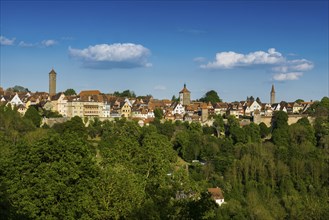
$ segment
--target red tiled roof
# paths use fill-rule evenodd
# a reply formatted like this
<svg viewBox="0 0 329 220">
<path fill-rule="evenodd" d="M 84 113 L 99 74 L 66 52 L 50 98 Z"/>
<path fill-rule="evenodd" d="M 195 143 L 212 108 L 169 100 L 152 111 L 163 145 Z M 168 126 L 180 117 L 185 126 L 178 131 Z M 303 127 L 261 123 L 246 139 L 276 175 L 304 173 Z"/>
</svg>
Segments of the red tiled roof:
<svg viewBox="0 0 329 220">
<path fill-rule="evenodd" d="M 98 90 L 83 90 L 85 91 L 81 91 L 79 94 L 79 96 L 83 96 L 96 95 L 100 95 L 101 92 Z"/>
<path fill-rule="evenodd" d="M 220 188 L 208 188 L 208 192 L 211 194 L 212 198 L 216 200 L 217 199 L 224 199 L 223 194 Z"/>
<path fill-rule="evenodd" d="M 184 88 L 178 93 L 190 93 L 190 91 L 186 88 L 186 84 L 184 84 Z"/>
</svg>

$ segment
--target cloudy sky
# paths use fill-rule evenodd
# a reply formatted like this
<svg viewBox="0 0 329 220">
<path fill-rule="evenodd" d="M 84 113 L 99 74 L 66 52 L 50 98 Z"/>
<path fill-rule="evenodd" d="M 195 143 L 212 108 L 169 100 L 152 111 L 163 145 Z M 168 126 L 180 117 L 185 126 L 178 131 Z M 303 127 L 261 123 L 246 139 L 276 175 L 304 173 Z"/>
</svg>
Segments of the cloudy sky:
<svg viewBox="0 0 329 220">
<path fill-rule="evenodd" d="M 1 61 L 0 66 L 1 76 L 0 83 L 3 88 L 21 85 L 33 91 L 48 91 L 48 74 L 53 67 L 57 73 L 57 92 L 72 88 L 78 92 L 82 90 L 97 89 L 105 93 L 130 89 L 138 95 L 152 94 L 156 98 L 170 98 L 178 93 L 186 82 L 193 99 L 201 98 L 208 90 L 215 90 L 224 101 L 245 100 L 247 96 L 259 97 L 264 102 L 268 102 L 271 85 L 275 85 L 278 100 L 293 101 L 299 98 L 307 100 L 318 100 L 328 95 L 328 12 L 329 8 L 327 0 L 293 1 L 165 1 L 66 1 L 60 0 L 52 2 L 34 1 L 13 1 L 1 0 L 0 27 Z"/>
</svg>

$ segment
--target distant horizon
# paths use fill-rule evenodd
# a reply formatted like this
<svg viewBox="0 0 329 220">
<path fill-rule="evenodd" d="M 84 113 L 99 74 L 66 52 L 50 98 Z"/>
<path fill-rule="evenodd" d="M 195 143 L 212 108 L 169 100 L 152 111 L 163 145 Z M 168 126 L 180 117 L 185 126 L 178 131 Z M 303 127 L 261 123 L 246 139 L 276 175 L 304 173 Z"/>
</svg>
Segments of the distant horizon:
<svg viewBox="0 0 329 220">
<path fill-rule="evenodd" d="M 223 101 L 229 102 L 246 100 L 247 96 L 259 97 L 263 103 L 269 103 L 271 86 L 275 85 L 276 99 L 290 102 L 300 99 L 307 101 L 321 100 L 324 96 L 329 96 L 329 71 L 328 20 L 329 2 L 324 0 L 314 1 L 277 1 L 273 2 L 253 1 L 248 2 L 186 1 L 126 1 L 120 2 L 92 1 L 58 1 L 52 2 L 30 1 L 0 1 L 0 86 L 4 89 L 17 85 L 25 87 L 32 91 L 48 91 L 48 74 L 52 68 L 57 72 L 57 92 L 72 88 L 77 92 L 84 90 L 98 90 L 105 93 L 121 92 L 128 89 L 141 96 L 150 94 L 157 99 L 170 99 L 173 95 L 177 96 L 185 82 L 191 93 L 191 100 L 200 99 L 207 91 L 215 90 Z"/>
</svg>

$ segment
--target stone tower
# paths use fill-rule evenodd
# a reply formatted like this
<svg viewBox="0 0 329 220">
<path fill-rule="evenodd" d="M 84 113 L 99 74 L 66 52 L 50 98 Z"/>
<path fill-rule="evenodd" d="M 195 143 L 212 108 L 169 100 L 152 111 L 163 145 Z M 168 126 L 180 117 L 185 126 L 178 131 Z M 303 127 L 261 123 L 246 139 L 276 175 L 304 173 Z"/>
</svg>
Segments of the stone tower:
<svg viewBox="0 0 329 220">
<path fill-rule="evenodd" d="M 272 86 L 270 94 L 270 104 L 274 104 L 275 102 L 275 91 L 273 83 Z"/>
<path fill-rule="evenodd" d="M 184 84 L 184 88 L 179 92 L 179 96 L 180 104 L 184 105 L 182 106 L 190 105 L 191 100 L 190 99 L 190 91 L 186 88 L 186 84 Z"/>
<path fill-rule="evenodd" d="M 51 96 L 56 95 L 56 77 L 57 73 L 56 73 L 53 68 L 49 73 L 49 95 Z"/>
</svg>

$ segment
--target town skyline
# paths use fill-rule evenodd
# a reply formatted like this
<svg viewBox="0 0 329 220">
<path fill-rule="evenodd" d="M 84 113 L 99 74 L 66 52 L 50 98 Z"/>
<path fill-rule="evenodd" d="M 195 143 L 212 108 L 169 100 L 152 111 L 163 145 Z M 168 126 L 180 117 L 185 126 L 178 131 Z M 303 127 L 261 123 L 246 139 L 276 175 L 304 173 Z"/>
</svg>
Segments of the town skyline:
<svg viewBox="0 0 329 220">
<path fill-rule="evenodd" d="M 139 95 L 151 94 L 154 98 L 161 99 L 175 97 L 185 82 L 191 91 L 191 100 L 200 99 L 207 91 L 215 90 L 223 100 L 227 102 L 245 100 L 247 96 L 259 97 L 263 102 L 269 102 L 271 85 L 275 85 L 277 100 L 294 101 L 300 98 L 306 101 L 320 99 L 328 94 L 328 1 L 278 2 L 208 2 L 192 1 L 170 2 L 132 2 L 76 1 L 37 2 L 1 1 L 1 23 L 0 86 L 5 89 L 17 85 L 26 87 L 33 91 L 48 91 L 48 73 L 53 68 L 57 73 L 57 91 L 64 91 L 70 87 L 77 91 L 98 89 L 104 93 L 111 93 L 128 89 Z"/>
</svg>

